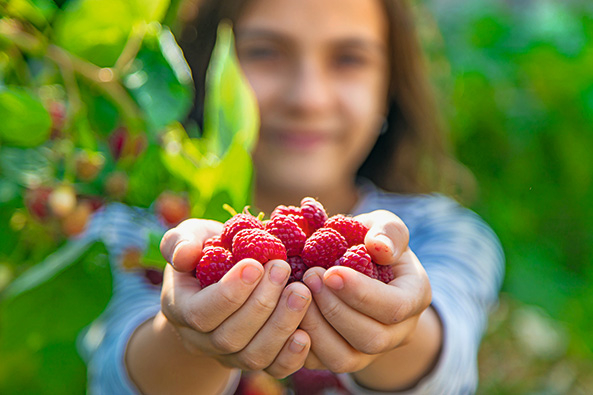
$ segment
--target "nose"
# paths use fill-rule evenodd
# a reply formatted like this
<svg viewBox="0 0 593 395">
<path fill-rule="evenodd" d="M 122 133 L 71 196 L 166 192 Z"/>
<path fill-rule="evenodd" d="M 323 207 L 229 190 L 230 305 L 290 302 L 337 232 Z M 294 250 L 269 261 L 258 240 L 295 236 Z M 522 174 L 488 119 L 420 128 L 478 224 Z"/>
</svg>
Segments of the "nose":
<svg viewBox="0 0 593 395">
<path fill-rule="evenodd" d="M 288 77 L 284 94 L 285 103 L 293 112 L 301 114 L 322 112 L 330 106 L 332 98 L 331 79 L 329 74 L 324 68 L 322 62 L 316 59 L 309 58 L 303 59 L 296 63 L 291 76 Z"/>
</svg>

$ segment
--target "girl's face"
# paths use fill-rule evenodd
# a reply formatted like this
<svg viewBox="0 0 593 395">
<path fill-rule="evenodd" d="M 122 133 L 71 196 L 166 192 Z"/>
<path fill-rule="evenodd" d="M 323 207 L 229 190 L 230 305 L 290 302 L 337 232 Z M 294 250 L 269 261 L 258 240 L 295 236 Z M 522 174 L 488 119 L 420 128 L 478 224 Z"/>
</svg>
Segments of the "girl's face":
<svg viewBox="0 0 593 395">
<path fill-rule="evenodd" d="M 258 99 L 261 116 L 260 136 L 254 155 L 258 187 L 268 191 L 283 189 L 284 193 L 319 196 L 328 191 L 351 188 L 356 171 L 365 159 L 377 138 L 385 115 L 388 84 L 388 23 L 379 0 L 251 0 L 235 26 L 239 61 Z"/>
</svg>

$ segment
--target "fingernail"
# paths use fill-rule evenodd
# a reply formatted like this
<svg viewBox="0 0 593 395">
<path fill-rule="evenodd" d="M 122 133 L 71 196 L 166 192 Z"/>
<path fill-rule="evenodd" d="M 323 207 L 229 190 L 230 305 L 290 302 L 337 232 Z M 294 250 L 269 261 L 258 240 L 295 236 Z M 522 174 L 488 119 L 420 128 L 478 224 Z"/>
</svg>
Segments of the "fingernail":
<svg viewBox="0 0 593 395">
<path fill-rule="evenodd" d="M 269 274 L 271 282 L 277 285 L 282 285 L 288 277 L 289 273 L 289 271 L 283 266 L 279 264 L 274 264 L 271 269 Z"/>
<path fill-rule="evenodd" d="M 262 274 L 262 270 L 258 268 L 253 265 L 248 265 L 242 270 L 241 277 L 241 278 L 245 284 L 251 285 L 255 283 L 261 276 Z"/>
<path fill-rule="evenodd" d="M 323 287 L 323 283 L 320 277 L 315 273 L 311 273 L 303 278 L 303 281 L 309 288 L 313 293 L 319 293 Z"/>
<path fill-rule="evenodd" d="M 183 246 L 189 243 L 187 240 L 182 240 L 176 244 L 171 255 L 170 262 L 175 268 L 175 261 L 177 260 L 176 258 Z"/>
<path fill-rule="evenodd" d="M 306 345 L 305 343 L 302 343 L 295 339 L 293 339 L 289 346 L 289 350 L 294 353 L 297 354 L 301 352 L 302 352 Z"/>
<path fill-rule="evenodd" d="M 379 234 L 374 237 L 376 241 L 379 241 L 379 243 L 375 243 L 374 246 L 376 251 L 381 252 L 390 253 L 394 254 L 395 252 L 395 247 L 391 239 L 385 235 L 383 234 Z"/>
<path fill-rule="evenodd" d="M 325 283 L 327 286 L 335 290 L 341 290 L 344 286 L 344 281 L 342 277 L 337 274 L 333 274 L 326 278 Z"/>
<path fill-rule="evenodd" d="M 287 302 L 288 307 L 292 310 L 297 312 L 303 310 L 303 309 L 307 304 L 309 300 L 309 298 L 299 294 L 295 292 L 294 292 L 289 295 Z"/>
</svg>

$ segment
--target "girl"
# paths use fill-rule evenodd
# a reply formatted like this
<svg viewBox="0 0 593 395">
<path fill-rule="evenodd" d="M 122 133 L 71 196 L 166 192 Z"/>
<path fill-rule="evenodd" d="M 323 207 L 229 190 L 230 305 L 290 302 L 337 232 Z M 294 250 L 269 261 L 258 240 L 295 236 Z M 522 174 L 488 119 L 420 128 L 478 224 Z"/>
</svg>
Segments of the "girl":
<svg viewBox="0 0 593 395">
<path fill-rule="evenodd" d="M 477 387 L 477 352 L 489 310 L 495 305 L 503 274 L 503 255 L 497 238 L 482 220 L 444 195 L 428 194 L 459 178 L 446 153 L 423 67 L 410 12 L 404 0 L 212 0 L 200 4 L 191 39 L 181 41 L 193 72 L 197 90 L 195 118 L 200 121 L 204 78 L 218 23 L 224 18 L 233 21 L 239 62 L 258 100 L 261 117 L 260 136 L 253 157 L 255 168 L 255 209 L 269 213 L 279 204 L 298 205 L 302 197 L 313 196 L 323 203 L 329 214 L 351 213 L 370 227 L 365 243 L 378 263 L 392 266 L 397 279 L 384 285 L 346 267 L 310 268 L 301 281 L 286 286 L 290 269 L 286 262 L 274 259 L 263 266 L 250 258 L 237 263 L 222 281 L 202 290 L 190 273 L 206 239 L 222 231 L 220 222 L 191 219 L 166 233 L 160 248 L 168 263 L 160 296 L 137 287 L 115 294 L 104 339 L 89 357 L 90 382 L 99 392 L 186 393 L 234 393 L 243 372 L 262 371 L 296 387 L 303 368 L 326 372 L 336 378 L 330 390 L 357 393 L 412 391 L 420 393 L 472 393 Z"/>
</svg>

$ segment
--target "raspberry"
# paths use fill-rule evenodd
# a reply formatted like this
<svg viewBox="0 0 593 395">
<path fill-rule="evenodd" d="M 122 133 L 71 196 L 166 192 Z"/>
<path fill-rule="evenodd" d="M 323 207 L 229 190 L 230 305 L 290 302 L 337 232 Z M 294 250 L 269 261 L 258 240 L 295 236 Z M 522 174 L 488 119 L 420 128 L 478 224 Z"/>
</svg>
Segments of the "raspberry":
<svg viewBox="0 0 593 395">
<path fill-rule="evenodd" d="M 233 267 L 235 261 L 231 252 L 222 247 L 209 246 L 203 249 L 203 254 L 196 268 L 196 276 L 203 288 L 219 281 L 224 275 L 227 272 Z"/>
<path fill-rule="evenodd" d="M 248 213 L 240 213 L 236 214 L 226 221 L 223 226 L 223 230 L 221 236 L 221 240 L 224 246 L 228 249 L 232 251 L 232 245 L 234 236 L 240 231 L 244 229 L 264 229 L 263 223 L 256 217 Z"/>
<path fill-rule="evenodd" d="M 238 232 L 233 239 L 232 246 L 233 255 L 237 262 L 246 258 L 252 258 L 263 264 L 272 259 L 280 259 L 287 260 L 286 250 L 281 240 L 262 229 L 254 228 L 252 229 L 244 229 Z"/>
<path fill-rule="evenodd" d="M 301 368 L 290 376 L 289 381 L 291 382 L 293 389 L 293 393 L 298 395 L 303 394 L 334 394 L 338 395 L 351 393 L 350 391 L 346 390 L 336 374 L 328 370 L 310 370 L 305 368 Z"/>
<path fill-rule="evenodd" d="M 349 267 L 372 278 L 377 278 L 377 271 L 371 257 L 366 248 L 362 243 L 351 247 L 344 253 L 344 255 L 337 260 L 336 265 L 345 266 Z"/>
<path fill-rule="evenodd" d="M 303 216 L 300 207 L 279 205 L 272 212 L 269 219 L 274 219 L 276 216 L 281 215 L 288 216 L 295 220 L 298 225 L 305 233 L 307 237 L 311 235 L 312 231 L 309 231 L 309 226 L 307 220 Z"/>
<path fill-rule="evenodd" d="M 280 239 L 286 248 L 286 252 L 288 256 L 300 255 L 301 252 L 307 238 L 305 232 L 301 229 L 293 218 L 285 215 L 277 214 L 276 216 L 266 223 L 265 228 L 266 231 Z"/>
<path fill-rule="evenodd" d="M 320 266 L 326 268 L 333 266 L 338 258 L 340 258 L 347 250 L 347 243 L 343 236 L 339 234 L 336 230 L 329 228 L 320 228 L 312 234 L 310 238 L 306 242 L 301 255 L 305 264 L 309 267 L 316 266 Z"/>
<path fill-rule="evenodd" d="M 221 237 L 220 235 L 216 235 L 210 238 L 205 241 L 203 247 L 212 246 L 220 247 L 225 248 L 225 246 L 222 242 Z"/>
<path fill-rule="evenodd" d="M 301 211 L 302 215 L 308 223 L 309 231 L 308 236 L 318 229 L 322 227 L 328 218 L 328 216 L 322 204 L 313 198 L 309 197 L 306 197 L 301 200 Z"/>
<path fill-rule="evenodd" d="M 284 215 L 302 215 L 300 207 L 292 206 L 278 205 L 272 212 L 270 216 L 270 218 L 274 218 L 277 214 Z"/>
<path fill-rule="evenodd" d="M 292 256 L 288 257 L 287 261 L 291 268 L 291 274 L 288 281 L 288 284 L 297 281 L 301 281 L 305 272 L 309 268 L 305 264 L 301 256 Z"/>
<path fill-rule="evenodd" d="M 354 218 L 339 214 L 329 218 L 325 223 L 324 227 L 332 228 L 339 232 L 346 240 L 349 247 L 361 244 L 364 244 L 364 239 L 368 230 L 366 226 Z"/>
<path fill-rule="evenodd" d="M 395 279 L 395 275 L 394 274 L 391 266 L 387 265 L 377 265 L 376 263 L 376 265 L 378 276 L 377 278 L 381 281 L 387 284 L 388 283 Z"/>
</svg>

